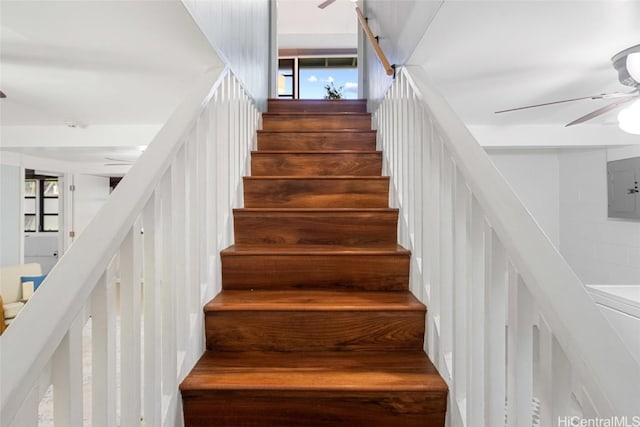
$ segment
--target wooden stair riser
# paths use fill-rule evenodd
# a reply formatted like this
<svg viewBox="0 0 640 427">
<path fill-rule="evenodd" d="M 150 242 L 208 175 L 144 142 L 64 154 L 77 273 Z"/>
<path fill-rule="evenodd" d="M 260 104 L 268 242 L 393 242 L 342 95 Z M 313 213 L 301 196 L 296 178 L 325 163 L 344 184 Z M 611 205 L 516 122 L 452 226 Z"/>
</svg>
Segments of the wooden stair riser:
<svg viewBox="0 0 640 427">
<path fill-rule="evenodd" d="M 407 391 L 401 392 L 372 391 L 322 392 L 266 390 L 223 390 L 212 392 L 204 392 L 183 397 L 183 403 L 186 427 L 204 426 L 233 427 L 241 426 L 272 427 L 292 426 L 309 427 L 344 427 L 361 426 L 394 427 L 401 425 L 405 427 L 444 426 L 447 394 L 442 392 Z"/>
<path fill-rule="evenodd" d="M 337 100 L 333 101 L 329 100 L 294 100 L 268 99 L 268 112 L 284 113 L 291 112 L 296 113 L 305 112 L 316 113 L 321 112 L 326 113 L 330 112 L 339 113 L 343 112 L 360 113 L 367 113 L 367 104 L 366 100 Z"/>
<path fill-rule="evenodd" d="M 291 131 L 311 131 L 334 130 L 371 130 L 371 115 L 368 113 L 338 113 L 334 114 L 330 113 L 314 114 L 278 113 L 263 113 L 262 130 L 268 130 Z"/>
<path fill-rule="evenodd" d="M 298 178 L 294 179 L 266 177 L 244 177 L 244 205 L 248 208 L 388 208 L 389 192 L 389 177 L 327 178 Z"/>
<path fill-rule="evenodd" d="M 351 312 L 337 311 L 279 311 L 240 310 L 206 312 L 205 322 L 207 349 L 218 351 L 289 351 L 297 352 L 310 351 L 399 351 L 420 350 L 423 346 L 425 311 L 355 311 Z"/>
<path fill-rule="evenodd" d="M 222 285 L 225 290 L 240 290 L 263 289 L 269 290 L 290 289 L 334 289 L 353 290 L 398 291 L 408 289 L 409 267 L 410 254 L 388 255 L 366 255 L 355 253 L 343 255 L 304 255 L 288 254 L 222 255 Z"/>
<path fill-rule="evenodd" d="M 275 210 L 253 209 L 235 209 L 234 214 L 234 235 L 236 244 L 292 244 L 374 246 L 384 245 L 388 246 L 393 245 L 397 242 L 397 227 L 398 211 L 394 209 L 366 210 Z"/>
<path fill-rule="evenodd" d="M 313 150 L 326 151 L 346 150 L 347 151 L 374 151 L 376 148 L 376 132 L 371 130 L 352 132 L 337 131 L 319 132 L 300 132 L 266 131 L 262 130 L 257 132 L 257 144 L 258 150 L 265 150 L 276 151 L 280 150 L 299 151 L 309 151 Z"/>
<path fill-rule="evenodd" d="M 381 175 L 382 167 L 382 152 L 355 153 L 319 152 L 314 153 L 304 152 L 252 152 L 251 161 L 251 168 L 252 176 L 344 176 L 348 175 L 355 176 L 372 176 Z"/>
</svg>

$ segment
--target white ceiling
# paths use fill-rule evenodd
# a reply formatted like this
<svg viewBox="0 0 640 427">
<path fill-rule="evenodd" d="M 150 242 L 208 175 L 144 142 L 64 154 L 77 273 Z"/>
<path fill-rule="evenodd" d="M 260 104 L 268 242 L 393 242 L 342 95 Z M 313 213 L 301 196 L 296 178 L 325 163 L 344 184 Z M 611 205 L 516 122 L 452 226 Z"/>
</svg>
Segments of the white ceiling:
<svg viewBox="0 0 640 427">
<path fill-rule="evenodd" d="M 497 115 L 493 111 L 563 99 L 595 95 L 607 92 L 629 92 L 631 88 L 620 84 L 610 59 L 617 52 L 640 43 L 640 1 L 445 1 L 432 22 L 410 62 L 424 65 L 430 76 L 467 124 L 494 126 L 517 125 L 563 125 L 610 102 L 606 100 L 588 100 Z M 616 122 L 616 113 L 610 113 L 589 123 L 604 124 Z"/>
<path fill-rule="evenodd" d="M 192 20 L 180 1 L 1 1 L 0 89 L 8 96 L 0 102 L 0 125 L 60 125 L 71 121 L 82 126 L 163 123 L 181 99 L 190 82 L 207 68 L 219 63 L 217 57 Z"/>
<path fill-rule="evenodd" d="M 219 60 L 188 14 L 180 1 L 21 1 L 1 0 L 0 5 L 1 40 L 0 59 L 0 87 L 9 97 L 0 101 L 0 125 L 5 126 L 62 125 L 67 121 L 87 127 L 163 124 L 193 79 L 207 68 L 220 65 Z M 420 21 L 430 24 L 425 36 L 417 35 L 418 49 L 409 62 L 423 65 L 440 90 L 468 124 L 490 126 L 527 125 L 562 125 L 602 105 L 603 101 L 586 101 L 499 115 L 492 114 L 496 110 L 561 99 L 627 89 L 618 83 L 610 58 L 618 51 L 640 42 L 640 0 L 579 1 L 569 0 L 545 1 L 438 1 L 416 0 L 415 5 L 432 4 L 411 9 L 414 2 L 402 0 L 367 0 L 367 4 L 396 3 L 409 10 L 432 10 L 436 17 L 397 13 L 378 17 L 385 22 L 406 21 L 407 26 L 398 25 L 397 34 L 380 34 L 384 38 L 409 39 L 411 24 Z M 357 27 L 353 1 L 340 0 L 323 10 L 316 8 L 321 0 L 279 0 L 279 47 L 314 48 L 355 48 Z M 100 148 L 85 148 L 85 154 L 92 162 L 107 156 L 109 147 L 123 146 L 119 141 L 105 141 Z M 22 151 L 53 157 L 74 158 L 68 148 L 58 152 L 30 146 Z M 597 125 L 615 122 L 615 113 L 593 122 Z M 65 145 L 63 141 L 51 141 L 51 145 Z"/>
<path fill-rule="evenodd" d="M 324 0 L 278 0 L 278 48 L 283 49 L 322 49 L 331 48 L 336 49 L 357 48 L 357 19 L 355 11 L 355 4 L 350 0 L 337 0 L 332 4 L 322 10 L 317 7 Z"/>
</svg>

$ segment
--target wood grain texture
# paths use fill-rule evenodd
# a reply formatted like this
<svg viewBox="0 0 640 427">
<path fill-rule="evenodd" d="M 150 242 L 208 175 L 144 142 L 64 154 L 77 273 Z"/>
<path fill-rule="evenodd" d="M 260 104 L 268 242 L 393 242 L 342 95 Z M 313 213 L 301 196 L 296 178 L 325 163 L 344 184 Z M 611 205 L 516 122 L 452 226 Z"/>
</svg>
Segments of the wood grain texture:
<svg viewBox="0 0 640 427">
<path fill-rule="evenodd" d="M 245 177 L 243 181 L 244 189 L 244 203 L 247 208 L 383 208 L 388 207 L 389 191 L 389 177 L 375 177 Z"/>
<path fill-rule="evenodd" d="M 376 148 L 376 132 L 372 130 L 349 131 L 339 130 L 294 132 L 280 131 L 271 131 L 259 130 L 257 133 L 257 144 L 258 150 L 268 150 L 275 151 L 279 150 L 302 151 L 318 150 L 325 151 L 336 151 L 340 150 L 355 151 L 374 151 Z"/>
<path fill-rule="evenodd" d="M 293 352 L 316 351 L 415 351 L 422 349 L 426 308 L 409 292 L 353 292 L 318 290 L 297 290 L 293 291 L 223 291 L 205 306 L 205 325 L 208 350 L 221 351 L 278 351 Z"/>
<path fill-rule="evenodd" d="M 400 424 L 410 426 L 444 426 L 447 386 L 423 352 L 339 352 L 265 353 L 261 352 L 223 353 L 206 351 L 192 373 L 181 386 L 187 426 L 246 426 L 285 426 L 290 425 L 313 426 L 351 426 L 355 425 L 396 426 Z"/>
<path fill-rule="evenodd" d="M 221 426 L 236 427 L 241 426 L 270 427 L 299 426 L 304 427 L 365 426 L 388 427 L 432 427 L 445 425 L 446 392 L 421 391 L 417 392 L 408 391 L 398 392 L 362 392 L 355 390 L 340 392 L 270 391 L 253 391 L 241 390 L 225 391 L 210 390 L 182 397 L 185 416 L 185 427 L 216 427 Z"/>
<path fill-rule="evenodd" d="M 245 209 L 234 209 L 234 235 L 236 244 L 319 244 L 365 246 L 370 245 L 394 245 L 397 241 L 397 228 L 398 210 L 385 208 L 371 209 L 255 209 L 243 208 Z"/>
<path fill-rule="evenodd" d="M 252 176 L 363 176 L 370 176 L 381 175 L 382 167 L 382 152 L 340 152 L 310 151 L 302 152 L 280 151 L 253 151 L 251 157 L 251 168 Z"/>
<path fill-rule="evenodd" d="M 289 101 L 273 100 L 268 102 L 271 112 L 263 115 L 264 130 L 258 132 L 258 151 L 252 153 L 253 176 L 243 178 L 245 208 L 233 209 L 235 244 L 221 252 L 223 291 L 205 306 L 206 352 L 181 385 L 185 426 L 444 426 L 448 388 L 423 351 L 426 307 L 409 292 L 410 252 L 396 243 L 398 210 L 389 208 L 389 177 L 381 177 L 381 153 L 375 152 L 376 132 L 370 130 L 370 115 L 355 112 L 367 107 L 364 102 Z M 341 107 L 347 113 L 326 113 Z"/>
<path fill-rule="evenodd" d="M 333 247 L 326 245 L 317 248 L 312 245 L 235 245 L 221 252 L 223 288 L 227 290 L 240 290 L 263 289 L 271 290 L 284 289 L 333 289 L 356 290 L 395 291 L 408 289 L 410 252 L 401 248 L 377 248 Z"/>
<path fill-rule="evenodd" d="M 344 130 L 371 130 L 371 115 L 368 113 L 307 113 L 303 114 L 299 113 L 271 113 L 267 112 L 262 114 L 262 129 L 267 130 L 296 131 L 304 130 L 319 131 L 335 129 Z"/>
<path fill-rule="evenodd" d="M 357 100 L 302 100 L 268 99 L 268 112 L 335 112 L 339 113 L 343 112 L 366 113 L 367 109 L 367 101 L 363 99 Z"/>
</svg>

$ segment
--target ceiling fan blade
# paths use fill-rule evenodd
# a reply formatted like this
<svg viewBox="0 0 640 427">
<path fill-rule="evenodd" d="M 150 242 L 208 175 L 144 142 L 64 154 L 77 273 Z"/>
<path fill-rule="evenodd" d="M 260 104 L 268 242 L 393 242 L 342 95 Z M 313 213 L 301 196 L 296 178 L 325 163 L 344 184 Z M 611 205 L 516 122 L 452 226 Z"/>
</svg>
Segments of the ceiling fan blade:
<svg viewBox="0 0 640 427">
<path fill-rule="evenodd" d="M 628 93 L 620 93 L 620 92 L 590 96 L 568 99 L 538 104 L 520 107 L 498 111 L 495 112 L 495 114 L 509 112 L 538 107 L 558 104 L 576 101 L 580 100 L 593 99 L 623 98 L 633 97 L 637 95 L 637 91 L 635 90 Z"/>
<path fill-rule="evenodd" d="M 0 90 L 0 98 L 6 98 L 6 94 Z"/>
<path fill-rule="evenodd" d="M 567 127 L 582 123 L 592 119 L 608 112 L 623 104 L 627 103 L 633 100 L 636 97 L 624 97 L 626 98 L 619 99 L 607 105 L 589 113 L 565 125 Z"/>
<path fill-rule="evenodd" d="M 337 0 L 325 0 L 325 1 L 318 5 L 318 8 L 323 9 L 332 4 Z"/>
</svg>

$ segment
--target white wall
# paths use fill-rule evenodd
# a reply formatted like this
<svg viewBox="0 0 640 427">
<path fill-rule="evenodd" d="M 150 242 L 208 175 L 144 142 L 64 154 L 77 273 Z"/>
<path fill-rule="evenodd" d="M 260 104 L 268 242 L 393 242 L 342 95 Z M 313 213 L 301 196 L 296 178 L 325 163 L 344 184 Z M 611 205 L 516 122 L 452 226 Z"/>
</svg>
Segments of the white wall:
<svg viewBox="0 0 640 427">
<path fill-rule="evenodd" d="M 609 149 L 603 147 L 575 149 L 543 150 L 525 150 L 491 149 L 487 150 L 491 159 L 523 203 L 583 282 L 587 284 L 640 284 L 640 221 L 608 219 L 607 211 L 606 161 L 640 155 L 640 146 Z"/>
<path fill-rule="evenodd" d="M 20 230 L 15 224 L 23 224 L 23 220 L 21 220 L 21 203 L 22 199 L 21 182 L 21 168 L 16 166 L 0 164 L 0 266 L 4 266 L 18 264 L 21 262 L 21 250 L 22 252 Z"/>
<path fill-rule="evenodd" d="M 560 226 L 559 167 L 558 154 L 556 150 L 539 150 L 487 150 L 489 156 L 498 169 L 508 182 L 514 191 L 556 247 L 560 247 Z"/>
<path fill-rule="evenodd" d="M 564 151 L 559 154 L 560 176 L 560 244 L 561 252 L 582 280 L 589 284 L 640 284 L 640 222 L 607 218 L 607 200 L 606 171 L 607 149 L 593 149 Z"/>
<path fill-rule="evenodd" d="M 218 0 L 214 1 L 194 0 L 181 0 L 218 54 L 231 68 L 238 78 L 261 108 L 265 109 L 268 95 L 269 83 L 270 9 L 269 0 Z"/>
<path fill-rule="evenodd" d="M 79 174 L 73 175 L 73 184 L 75 187 L 72 197 L 73 201 L 72 224 L 72 228 L 75 233 L 76 239 L 88 225 L 109 197 L 110 183 L 107 177 Z"/>
<path fill-rule="evenodd" d="M 406 0 L 401 1 L 393 0 L 366 0 L 364 13 L 374 34 L 380 36 L 380 45 L 391 64 L 405 64 L 424 34 L 429 24 L 435 15 L 440 5 L 440 1 Z M 369 41 L 365 41 L 366 83 L 368 90 L 368 98 L 371 104 L 370 111 L 382 99 L 392 81 L 391 77 L 387 76 L 374 51 Z"/>
</svg>

